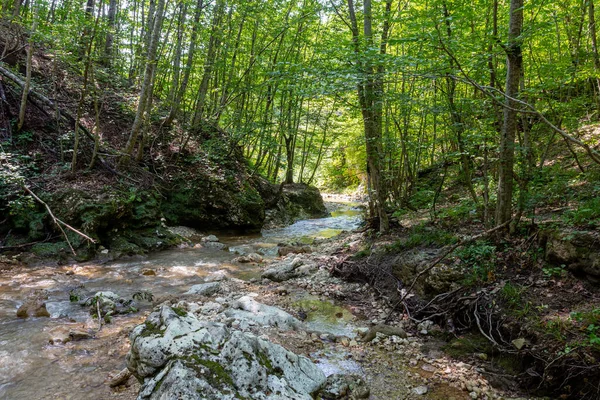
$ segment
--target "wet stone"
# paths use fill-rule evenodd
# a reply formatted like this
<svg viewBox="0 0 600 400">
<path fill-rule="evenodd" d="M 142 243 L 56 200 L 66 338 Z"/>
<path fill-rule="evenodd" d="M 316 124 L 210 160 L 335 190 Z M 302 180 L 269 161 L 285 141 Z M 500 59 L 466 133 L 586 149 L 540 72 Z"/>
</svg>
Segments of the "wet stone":
<svg viewBox="0 0 600 400">
<path fill-rule="evenodd" d="M 428 387 L 426 386 L 419 386 L 412 389 L 413 393 L 417 395 L 424 395 L 428 393 Z"/>
</svg>

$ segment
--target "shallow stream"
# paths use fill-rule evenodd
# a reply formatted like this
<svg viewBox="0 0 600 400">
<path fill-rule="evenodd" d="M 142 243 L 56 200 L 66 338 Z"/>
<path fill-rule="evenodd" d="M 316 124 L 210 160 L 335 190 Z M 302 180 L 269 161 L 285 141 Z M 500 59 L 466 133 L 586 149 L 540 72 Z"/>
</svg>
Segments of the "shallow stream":
<svg viewBox="0 0 600 400">
<path fill-rule="evenodd" d="M 0 272 L 0 399 L 78 399 L 130 398 L 125 395 L 113 393 L 104 382 L 108 374 L 124 368 L 128 344 L 124 334 L 129 327 L 142 321 L 151 304 L 142 301 L 138 303 L 141 312 L 113 318 L 113 323 L 104 326 L 95 339 L 68 343 L 51 344 L 55 339 L 65 338 L 70 330 L 85 330 L 96 327 L 97 322 L 91 318 L 87 309 L 69 301 L 69 293 L 76 288 L 91 295 L 98 291 L 112 291 L 125 298 L 131 298 L 136 292 L 149 291 L 156 297 L 181 294 L 195 284 L 202 283 L 207 276 L 225 271 L 228 275 L 245 280 L 260 276 L 261 267 L 254 264 L 241 264 L 232 261 L 240 254 L 256 252 L 268 257 L 276 257 L 278 244 L 294 242 L 308 243 L 320 238 L 328 238 L 359 226 L 363 214 L 356 204 L 348 203 L 336 209 L 329 218 L 300 221 L 288 227 L 270 230 L 254 236 L 222 236 L 220 241 L 229 246 L 229 251 L 187 248 L 170 250 L 138 258 L 104 264 L 90 263 L 76 265 L 21 268 Z M 323 305 L 313 298 L 307 297 L 297 300 L 310 310 L 308 322 L 335 331 L 345 332 L 350 316 L 346 311 Z M 30 293 L 37 289 L 44 289 L 48 292 L 47 308 L 51 318 L 16 318 L 16 311 Z M 148 276 L 142 274 L 144 269 L 153 269 L 156 275 Z M 331 312 L 343 314 L 343 318 L 331 318 Z"/>
</svg>

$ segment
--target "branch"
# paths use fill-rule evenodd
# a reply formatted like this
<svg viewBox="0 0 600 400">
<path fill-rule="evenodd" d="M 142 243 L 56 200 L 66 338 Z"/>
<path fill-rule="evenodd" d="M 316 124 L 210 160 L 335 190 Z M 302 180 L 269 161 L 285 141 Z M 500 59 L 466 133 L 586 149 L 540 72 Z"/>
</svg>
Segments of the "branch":
<svg viewBox="0 0 600 400">
<path fill-rule="evenodd" d="M 49 206 L 34 193 L 25 185 L 23 185 L 23 189 L 33 197 L 37 201 L 44 206 L 53 220 L 54 223 L 58 226 L 66 240 L 73 254 L 76 255 L 76 253 L 69 240 L 67 235 L 62 226 L 64 226 L 68 229 L 74 232 L 85 239 L 92 243 L 96 243 L 96 241 L 82 232 L 65 223 L 65 222 L 57 218 L 53 213 Z"/>
</svg>

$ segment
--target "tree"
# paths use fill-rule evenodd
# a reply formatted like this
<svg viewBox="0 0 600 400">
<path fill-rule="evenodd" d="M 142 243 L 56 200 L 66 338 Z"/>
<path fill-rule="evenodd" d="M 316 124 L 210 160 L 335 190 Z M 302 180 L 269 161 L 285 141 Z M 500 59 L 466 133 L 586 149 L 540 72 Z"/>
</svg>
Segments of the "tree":
<svg viewBox="0 0 600 400">
<path fill-rule="evenodd" d="M 355 59 L 355 63 L 357 71 L 357 91 L 363 122 L 366 147 L 367 172 L 370 185 L 369 195 L 372 208 L 379 219 L 379 232 L 387 232 L 389 228 L 389 222 L 385 208 L 387 196 L 387 190 L 381 170 L 382 166 L 381 156 L 383 152 L 382 143 L 382 122 L 384 93 L 383 88 L 383 80 L 385 73 L 385 68 L 382 62 L 377 63 L 376 57 L 369 50 L 374 48 L 373 20 L 371 0 L 365 0 L 363 4 L 363 37 L 365 49 L 361 44 L 361 38 L 358 26 L 355 8 L 353 0 L 347 0 Z M 388 35 L 390 27 L 391 1 L 387 0 L 385 4 L 385 14 L 386 18 L 383 24 L 379 49 L 379 55 L 386 55 Z"/>
<path fill-rule="evenodd" d="M 164 16 L 165 0 L 158 0 L 156 13 L 153 19 L 149 16 L 149 20 L 154 22 L 151 28 L 151 33 L 147 53 L 144 77 L 139 97 L 137 110 L 131 131 L 124 151 L 125 155 L 122 160 L 125 161 L 132 155 L 140 133 L 143 127 L 148 104 L 152 89 L 155 75 L 156 65 L 156 57 Z"/>
<path fill-rule="evenodd" d="M 495 219 L 496 226 L 504 224 L 512 218 L 513 175 L 514 171 L 515 147 L 515 137 L 518 126 L 518 109 L 520 105 L 516 100 L 519 93 L 519 84 L 521 77 L 523 65 L 522 51 L 521 47 L 522 43 L 523 15 L 523 0 L 511 0 L 508 37 L 508 42 L 505 48 L 507 68 L 505 90 L 505 106 L 503 112 L 503 120 L 499 156 L 499 169 L 497 199 Z"/>
</svg>

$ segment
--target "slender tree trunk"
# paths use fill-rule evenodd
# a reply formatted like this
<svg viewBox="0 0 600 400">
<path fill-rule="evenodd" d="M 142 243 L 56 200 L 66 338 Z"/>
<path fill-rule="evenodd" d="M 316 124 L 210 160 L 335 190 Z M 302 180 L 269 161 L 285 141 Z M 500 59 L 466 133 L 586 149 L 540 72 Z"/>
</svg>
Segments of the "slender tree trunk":
<svg viewBox="0 0 600 400">
<path fill-rule="evenodd" d="M 225 4 L 225 0 L 217 0 L 215 6 L 212 24 L 211 35 L 209 41 L 202 80 L 200 84 L 197 96 L 197 103 L 192 124 L 193 128 L 199 126 L 203 118 L 206 105 L 206 96 L 208 92 L 208 88 L 214 66 L 216 59 L 217 48 L 219 40 L 221 26 L 221 20 L 223 15 Z"/>
<path fill-rule="evenodd" d="M 506 94 L 506 106 L 503 111 L 503 121 L 499 157 L 499 175 L 495 221 L 496 227 L 504 224 L 512 218 L 512 200 L 514 184 L 513 180 L 514 164 L 515 137 L 518 125 L 518 110 L 519 104 L 513 99 L 518 96 L 522 67 L 521 33 L 523 26 L 523 0 L 511 0 L 510 5 L 508 44 L 506 50 L 507 57 Z"/>
<path fill-rule="evenodd" d="M 114 38 L 115 24 L 117 5 L 117 0 L 110 0 L 109 5 L 107 17 L 107 29 L 103 60 L 104 65 L 110 67 L 112 63 Z"/>
<path fill-rule="evenodd" d="M 596 88 L 597 92 L 596 101 L 600 113 L 600 77 L 597 75 L 600 74 L 600 58 L 598 50 L 597 37 L 597 32 L 595 18 L 594 0 L 588 0 L 589 27 L 589 32 L 591 40 L 592 46 L 592 53 L 594 61 L 594 66 L 596 73 Z"/>
<path fill-rule="evenodd" d="M 17 127 L 17 131 L 21 130 L 24 124 L 28 97 L 31 83 L 32 63 L 33 48 L 34 42 L 34 37 L 37 27 L 38 21 L 37 17 L 37 13 L 38 7 L 34 5 L 34 11 L 33 22 L 27 47 L 26 73 L 25 82 L 23 89 L 20 105 L 18 122 Z"/>
<path fill-rule="evenodd" d="M 94 97 L 94 107 L 95 123 L 92 132 L 94 139 L 94 145 L 92 154 L 90 162 L 88 168 L 90 170 L 94 167 L 97 157 L 100 141 L 100 117 L 99 94 L 96 85 L 94 70 L 93 65 L 90 69 L 91 81 L 93 87 Z"/>
<path fill-rule="evenodd" d="M 74 173 L 77 169 L 77 161 L 79 146 L 80 135 L 79 135 L 81 128 L 80 121 L 83 110 L 83 106 L 87 91 L 90 72 L 92 68 L 92 49 L 96 34 L 102 6 L 101 3 L 98 8 L 98 13 L 91 31 L 88 31 L 89 35 L 85 44 L 86 48 L 84 55 L 85 59 L 85 64 L 83 76 L 83 82 L 78 103 L 76 117 L 75 116 L 74 138 L 73 153 L 71 165 L 71 171 Z M 89 0 L 88 5 L 93 2 L 93 0 Z M 91 10 L 92 16 L 93 18 L 93 10 Z"/>
<path fill-rule="evenodd" d="M 181 108 L 181 102 L 187 89 L 192 68 L 200 22 L 201 12 L 204 6 L 203 4 L 203 0 L 198 0 L 196 7 L 190 40 L 190 44 L 188 50 L 186 63 L 180 87 L 179 87 L 167 118 L 163 124 L 168 127 L 173 121 Z"/>
<path fill-rule="evenodd" d="M 134 121 L 125 149 L 125 155 L 122 161 L 126 161 L 133 153 L 139 134 L 144 125 L 145 113 L 151 110 L 146 110 L 153 85 L 154 71 L 156 64 L 156 56 L 162 25 L 164 14 L 165 0 L 158 0 L 157 9 L 148 50 L 144 78 L 140 93 L 136 115 Z"/>
</svg>

